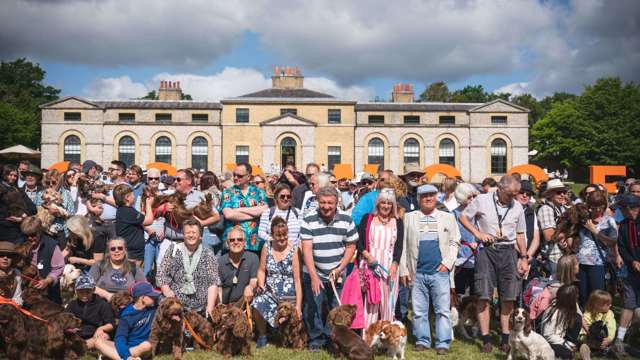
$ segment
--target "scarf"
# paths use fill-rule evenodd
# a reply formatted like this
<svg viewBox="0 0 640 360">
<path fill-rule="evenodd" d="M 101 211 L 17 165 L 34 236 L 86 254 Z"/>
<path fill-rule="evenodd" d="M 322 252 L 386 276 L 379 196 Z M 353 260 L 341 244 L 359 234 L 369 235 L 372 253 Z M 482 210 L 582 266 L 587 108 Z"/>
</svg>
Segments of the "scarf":
<svg viewBox="0 0 640 360">
<path fill-rule="evenodd" d="M 180 251 L 182 255 L 182 259 L 183 265 L 185 272 L 185 285 L 184 283 L 181 289 L 181 292 L 186 295 L 193 295 L 196 291 L 193 274 L 200 260 L 200 258 L 203 252 L 203 247 L 201 243 L 191 257 L 189 257 L 189 253 L 184 243 L 180 243 L 176 246 Z"/>
</svg>

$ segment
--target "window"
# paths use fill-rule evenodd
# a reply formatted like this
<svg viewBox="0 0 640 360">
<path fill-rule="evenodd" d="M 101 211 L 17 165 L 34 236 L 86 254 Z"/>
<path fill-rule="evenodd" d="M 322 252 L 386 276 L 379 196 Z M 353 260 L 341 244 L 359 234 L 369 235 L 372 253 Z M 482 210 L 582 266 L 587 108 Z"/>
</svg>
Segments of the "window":
<svg viewBox="0 0 640 360">
<path fill-rule="evenodd" d="M 192 142 L 191 154 L 192 156 L 191 167 L 195 169 L 204 170 L 209 170 L 207 165 L 208 161 L 208 142 L 205 137 L 199 136 L 194 138 Z"/>
<path fill-rule="evenodd" d="M 368 164 L 378 164 L 380 169 L 384 168 L 384 144 L 382 140 L 378 138 L 374 138 L 369 141 L 368 146 Z"/>
<path fill-rule="evenodd" d="M 504 139 L 494 139 L 491 144 L 491 174 L 505 174 L 507 169 L 507 145 Z"/>
<path fill-rule="evenodd" d="M 124 136 L 120 138 L 118 145 L 118 159 L 126 164 L 127 168 L 132 165 L 135 164 L 135 143 L 134 139 L 130 136 Z"/>
<path fill-rule="evenodd" d="M 135 113 L 119 113 L 119 119 L 118 117 L 119 122 L 126 123 L 134 123 L 135 121 Z"/>
<path fill-rule="evenodd" d="M 297 115 L 297 109 L 293 108 L 282 108 L 284 109 L 280 109 L 280 115 L 290 114 L 293 115 Z"/>
<path fill-rule="evenodd" d="M 415 163 L 420 164 L 420 146 L 417 140 L 413 138 L 408 138 L 404 143 L 404 163 L 406 164 L 411 163 Z"/>
<path fill-rule="evenodd" d="M 249 146 L 236 146 L 236 156 L 235 154 L 236 161 L 235 159 L 236 164 L 243 163 L 249 163 Z"/>
<path fill-rule="evenodd" d="M 156 122 L 166 123 L 172 121 L 172 114 L 170 113 L 157 113 L 156 116 Z"/>
<path fill-rule="evenodd" d="M 64 161 L 76 162 L 81 163 L 81 142 L 79 137 L 75 135 L 70 135 L 65 138 L 64 142 L 63 153 Z"/>
<path fill-rule="evenodd" d="M 369 115 L 368 118 L 368 123 L 371 124 L 384 124 L 384 116 L 382 115 Z"/>
<path fill-rule="evenodd" d="M 440 140 L 439 149 L 439 164 L 447 164 L 455 167 L 455 145 L 454 141 L 448 138 Z"/>
<path fill-rule="evenodd" d="M 439 116 L 439 124 L 447 124 L 447 125 L 451 124 L 455 124 L 455 116 L 445 115 L 441 115 L 443 116 Z"/>
<path fill-rule="evenodd" d="M 155 162 L 161 162 L 171 164 L 172 151 L 172 147 L 171 140 L 165 136 L 161 136 L 156 140 L 155 145 Z"/>
<path fill-rule="evenodd" d="M 297 145 L 296 140 L 290 137 L 286 137 L 281 141 L 280 148 L 281 157 L 280 162 L 282 168 L 283 168 L 290 164 L 296 165 L 296 149 Z"/>
<path fill-rule="evenodd" d="M 491 116 L 491 123 L 494 124 L 507 124 L 507 116 Z"/>
<path fill-rule="evenodd" d="M 420 124 L 420 116 L 414 115 L 408 115 L 404 116 L 404 124 Z"/>
<path fill-rule="evenodd" d="M 249 123 L 249 109 L 247 108 L 236 108 L 236 123 Z"/>
<path fill-rule="evenodd" d="M 328 112 L 328 123 L 331 124 L 340 124 L 341 122 L 341 110 L 339 109 L 329 109 Z"/>
<path fill-rule="evenodd" d="M 81 121 L 81 113 L 79 112 L 65 112 L 64 115 L 64 121 Z"/>
<path fill-rule="evenodd" d="M 329 171 L 333 171 L 334 166 L 341 163 L 341 147 L 339 146 L 329 146 L 328 149 L 328 160 L 327 162 Z"/>
<path fill-rule="evenodd" d="M 209 119 L 209 115 L 205 113 L 201 114 L 192 114 L 192 122 L 204 123 L 208 122 Z"/>
</svg>

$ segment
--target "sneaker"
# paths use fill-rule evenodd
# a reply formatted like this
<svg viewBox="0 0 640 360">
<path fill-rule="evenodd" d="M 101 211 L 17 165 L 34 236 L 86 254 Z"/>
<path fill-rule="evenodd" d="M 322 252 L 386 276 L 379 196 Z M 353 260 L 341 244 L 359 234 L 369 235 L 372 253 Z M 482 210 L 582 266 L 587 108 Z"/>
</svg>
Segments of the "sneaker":
<svg viewBox="0 0 640 360">
<path fill-rule="evenodd" d="M 265 336 L 259 336 L 256 342 L 256 349 L 262 348 L 263 347 L 267 345 L 267 337 Z"/>
<path fill-rule="evenodd" d="M 611 347 L 613 352 L 619 357 L 625 357 L 628 355 L 625 349 L 625 345 L 623 341 L 619 339 L 616 339 Z"/>
<path fill-rule="evenodd" d="M 446 348 L 437 348 L 436 350 L 436 354 L 439 355 L 447 355 L 448 353 L 448 349 Z"/>
<path fill-rule="evenodd" d="M 416 345 L 414 349 L 415 352 L 423 352 L 428 350 L 429 349 L 425 346 L 420 344 L 418 345 Z"/>
<path fill-rule="evenodd" d="M 484 343 L 482 347 L 481 352 L 486 354 L 488 353 L 492 353 L 493 350 L 492 347 L 491 343 Z"/>
<path fill-rule="evenodd" d="M 591 351 L 588 345 L 586 344 L 582 344 L 579 349 L 580 356 L 582 360 L 590 360 L 591 358 Z"/>
</svg>

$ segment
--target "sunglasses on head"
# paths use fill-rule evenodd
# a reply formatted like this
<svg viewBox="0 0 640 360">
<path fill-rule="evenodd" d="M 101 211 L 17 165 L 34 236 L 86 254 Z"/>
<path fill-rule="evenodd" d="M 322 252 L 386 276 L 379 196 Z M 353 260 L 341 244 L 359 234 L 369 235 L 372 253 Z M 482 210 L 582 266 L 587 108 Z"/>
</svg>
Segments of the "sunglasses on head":
<svg viewBox="0 0 640 360">
<path fill-rule="evenodd" d="M 110 247 L 110 251 L 114 252 L 117 251 L 122 251 L 124 250 L 124 246 L 112 246 L 114 247 Z"/>
</svg>

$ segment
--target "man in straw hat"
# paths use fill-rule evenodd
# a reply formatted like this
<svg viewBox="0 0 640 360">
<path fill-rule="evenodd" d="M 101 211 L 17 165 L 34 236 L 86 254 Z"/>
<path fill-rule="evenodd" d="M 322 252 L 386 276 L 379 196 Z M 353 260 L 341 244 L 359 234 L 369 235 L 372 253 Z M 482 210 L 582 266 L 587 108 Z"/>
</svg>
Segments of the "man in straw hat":
<svg viewBox="0 0 640 360">
<path fill-rule="evenodd" d="M 15 262 L 18 254 L 13 243 L 6 241 L 0 241 L 0 279 L 2 279 L 1 283 L 8 286 L 0 286 L 0 296 L 11 299 L 20 305 L 22 304 L 21 291 L 21 277 L 15 267 Z M 14 278 L 13 282 L 8 278 Z"/>
<path fill-rule="evenodd" d="M 420 184 L 419 182 L 421 177 L 423 177 L 425 174 L 424 170 L 416 163 L 405 163 L 403 174 L 400 176 L 407 185 L 407 196 L 399 200 L 399 205 L 404 208 L 408 212 L 416 210 L 420 207 L 419 206 L 416 190 Z"/>
<path fill-rule="evenodd" d="M 566 207 L 568 200 L 567 192 L 568 188 L 564 185 L 560 179 L 552 179 L 547 184 L 546 190 L 543 193 L 544 200 L 537 213 L 537 217 L 539 222 L 539 227 L 542 232 L 543 240 L 543 253 L 546 258 L 546 270 L 551 274 L 555 274 L 558 261 L 563 254 L 558 244 L 552 242 L 552 238 L 560 216 L 566 211 Z"/>
</svg>

